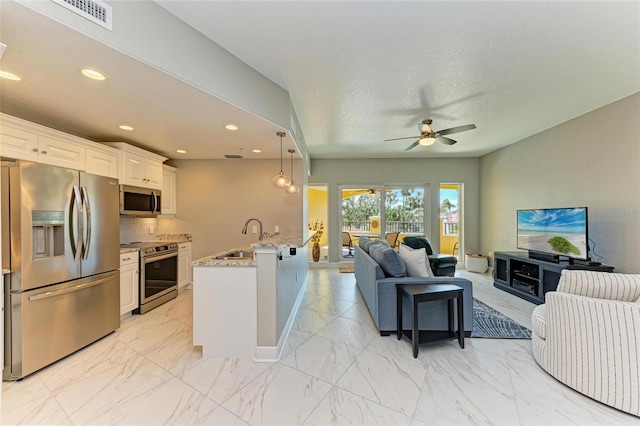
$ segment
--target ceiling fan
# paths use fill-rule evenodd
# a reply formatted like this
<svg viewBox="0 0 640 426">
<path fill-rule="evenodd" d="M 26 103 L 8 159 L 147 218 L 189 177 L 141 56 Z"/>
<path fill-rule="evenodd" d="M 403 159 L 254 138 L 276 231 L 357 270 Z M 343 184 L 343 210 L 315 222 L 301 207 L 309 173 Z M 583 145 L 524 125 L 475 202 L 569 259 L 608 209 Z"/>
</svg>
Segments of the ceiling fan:
<svg viewBox="0 0 640 426">
<path fill-rule="evenodd" d="M 462 126 L 455 127 L 438 131 L 434 131 L 429 127 L 432 123 L 432 119 L 424 119 L 418 126 L 421 135 L 417 136 L 406 137 L 390 139 L 384 141 L 393 141 L 397 140 L 418 138 L 415 142 L 408 146 L 405 151 L 411 150 L 419 144 L 423 146 L 430 146 L 437 140 L 442 143 L 449 145 L 457 144 L 457 141 L 451 139 L 443 136 L 474 129 L 476 128 L 475 124 L 471 124 Z"/>
</svg>

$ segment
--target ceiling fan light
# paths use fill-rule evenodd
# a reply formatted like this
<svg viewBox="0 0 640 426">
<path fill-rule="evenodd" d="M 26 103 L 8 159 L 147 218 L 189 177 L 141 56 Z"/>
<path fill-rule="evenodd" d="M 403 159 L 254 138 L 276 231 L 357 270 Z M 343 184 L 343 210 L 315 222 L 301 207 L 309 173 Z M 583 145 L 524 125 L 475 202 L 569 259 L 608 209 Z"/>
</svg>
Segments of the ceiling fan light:
<svg viewBox="0 0 640 426">
<path fill-rule="evenodd" d="M 423 137 L 419 139 L 419 144 L 423 146 L 429 146 L 434 144 L 435 140 L 435 138 L 431 137 Z"/>
</svg>

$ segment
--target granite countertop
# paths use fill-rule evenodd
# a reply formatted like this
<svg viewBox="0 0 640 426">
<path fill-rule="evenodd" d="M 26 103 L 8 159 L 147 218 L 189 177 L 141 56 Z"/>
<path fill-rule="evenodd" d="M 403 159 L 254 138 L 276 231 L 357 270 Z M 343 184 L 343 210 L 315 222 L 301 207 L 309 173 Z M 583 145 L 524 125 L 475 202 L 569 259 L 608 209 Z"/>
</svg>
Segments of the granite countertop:
<svg viewBox="0 0 640 426">
<path fill-rule="evenodd" d="M 120 254 L 124 254 L 132 252 L 138 252 L 139 250 L 139 248 L 120 248 Z"/>
<path fill-rule="evenodd" d="M 310 231 L 308 237 L 304 238 L 302 233 L 297 232 L 295 233 L 284 233 L 274 234 L 264 233 L 264 237 L 262 242 L 250 244 L 253 249 L 268 248 L 281 250 L 285 250 L 289 248 L 300 248 L 307 244 L 313 235 L 315 235 L 315 231 Z"/>
<path fill-rule="evenodd" d="M 157 240 L 164 243 L 183 243 L 192 241 L 192 234 L 157 234 Z"/>
<path fill-rule="evenodd" d="M 264 233 L 264 237 L 262 242 L 255 243 L 245 246 L 226 250 L 191 262 L 191 266 L 217 266 L 222 267 L 226 266 L 235 267 L 256 267 L 255 257 L 249 260 L 226 260 L 216 259 L 216 257 L 222 257 L 229 253 L 241 250 L 251 252 L 261 249 L 274 249 L 279 252 L 295 247 L 303 247 L 316 232 L 311 231 L 305 240 L 302 233 L 284 233 L 274 234 Z"/>
<path fill-rule="evenodd" d="M 254 259 L 252 247 L 248 245 L 219 252 L 211 255 L 191 262 L 191 266 L 202 266 L 225 267 L 254 267 L 257 265 Z M 251 254 L 251 259 L 243 260 L 228 260 L 216 259 L 216 257 L 222 257 L 234 251 L 246 251 Z"/>
<path fill-rule="evenodd" d="M 2 275 L 9 274 L 10 274 L 10 269 L 2 269 Z"/>
<path fill-rule="evenodd" d="M 155 241 L 161 244 L 179 244 L 193 241 L 192 240 L 192 234 L 158 234 Z M 139 248 L 134 248 L 128 247 L 124 248 L 120 247 L 120 254 L 123 254 L 131 252 L 139 251 Z"/>
</svg>

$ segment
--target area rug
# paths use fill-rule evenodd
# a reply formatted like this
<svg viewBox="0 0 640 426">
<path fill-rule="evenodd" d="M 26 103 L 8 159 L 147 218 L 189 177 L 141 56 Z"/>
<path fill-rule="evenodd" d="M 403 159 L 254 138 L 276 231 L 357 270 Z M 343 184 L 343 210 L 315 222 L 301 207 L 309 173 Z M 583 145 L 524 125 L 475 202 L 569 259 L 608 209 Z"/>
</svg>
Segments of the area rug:
<svg viewBox="0 0 640 426">
<path fill-rule="evenodd" d="M 339 268 L 339 272 L 342 273 L 354 273 L 354 268 L 352 267 L 348 268 Z"/>
<path fill-rule="evenodd" d="M 480 301 L 474 298 L 473 301 L 473 330 L 470 338 L 477 338 L 512 339 L 531 339 L 531 331 L 510 318 L 492 308 Z"/>
</svg>

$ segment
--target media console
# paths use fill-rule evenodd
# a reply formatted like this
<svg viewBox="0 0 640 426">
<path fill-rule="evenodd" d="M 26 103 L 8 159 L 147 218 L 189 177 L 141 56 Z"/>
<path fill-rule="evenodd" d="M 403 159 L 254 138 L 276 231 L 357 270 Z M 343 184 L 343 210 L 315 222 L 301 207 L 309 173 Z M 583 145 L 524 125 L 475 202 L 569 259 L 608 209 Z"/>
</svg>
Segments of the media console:
<svg viewBox="0 0 640 426">
<path fill-rule="evenodd" d="M 567 269 L 587 270 L 605 272 L 613 272 L 614 267 L 603 265 L 592 265 L 572 263 L 568 261 L 551 262 L 532 258 L 526 252 L 494 252 L 494 286 L 531 302 L 538 304 L 544 303 L 547 292 L 556 290 L 562 270 Z"/>
</svg>

